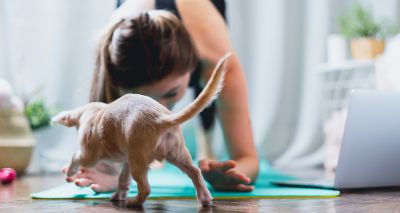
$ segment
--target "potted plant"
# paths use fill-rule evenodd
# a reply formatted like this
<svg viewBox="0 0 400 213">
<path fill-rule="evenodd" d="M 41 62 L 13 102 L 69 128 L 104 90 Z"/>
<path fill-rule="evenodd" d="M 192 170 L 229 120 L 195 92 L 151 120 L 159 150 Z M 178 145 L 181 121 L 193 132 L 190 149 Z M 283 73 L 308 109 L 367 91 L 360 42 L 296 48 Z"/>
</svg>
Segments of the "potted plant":
<svg viewBox="0 0 400 213">
<path fill-rule="evenodd" d="M 389 26 L 384 23 L 378 24 L 374 18 L 371 9 L 362 7 L 360 4 L 356 4 L 351 10 L 341 17 L 340 22 L 340 29 L 342 34 L 351 40 L 351 51 L 353 59 L 373 59 L 382 53 L 383 53 L 385 44 L 384 40 L 387 35 L 392 32 Z"/>
<path fill-rule="evenodd" d="M 51 117 L 54 113 L 54 110 L 47 107 L 44 102 L 42 98 L 37 98 L 26 103 L 25 106 L 25 114 L 28 119 L 32 131 L 35 131 L 50 126 L 51 118 Z"/>
</svg>

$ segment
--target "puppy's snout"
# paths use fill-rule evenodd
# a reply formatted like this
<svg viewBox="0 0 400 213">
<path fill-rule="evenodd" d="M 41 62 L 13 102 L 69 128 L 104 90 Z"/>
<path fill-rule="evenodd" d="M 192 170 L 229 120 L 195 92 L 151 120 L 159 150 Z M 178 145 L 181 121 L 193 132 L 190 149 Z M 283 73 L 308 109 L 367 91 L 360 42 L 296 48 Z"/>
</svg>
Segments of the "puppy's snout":
<svg viewBox="0 0 400 213">
<path fill-rule="evenodd" d="M 59 123 L 60 118 L 60 114 L 58 114 L 56 115 L 51 118 L 51 123 L 50 121 L 51 126 L 53 126 L 57 123 Z"/>
<path fill-rule="evenodd" d="M 73 112 L 67 111 L 63 111 L 65 112 L 61 112 L 52 118 L 51 121 L 54 125 L 54 123 L 58 123 L 64 125 L 68 127 L 76 126 L 78 121 L 74 115 L 73 116 Z"/>
<path fill-rule="evenodd" d="M 53 117 L 52 118 L 50 124 L 52 126 L 53 126 L 58 122 L 56 116 L 55 116 Z"/>
<path fill-rule="evenodd" d="M 65 112 L 61 112 L 56 115 L 52 117 L 51 121 L 51 125 L 55 125 L 56 123 L 63 124 L 66 122 L 68 115 L 68 113 L 64 111 Z"/>
</svg>

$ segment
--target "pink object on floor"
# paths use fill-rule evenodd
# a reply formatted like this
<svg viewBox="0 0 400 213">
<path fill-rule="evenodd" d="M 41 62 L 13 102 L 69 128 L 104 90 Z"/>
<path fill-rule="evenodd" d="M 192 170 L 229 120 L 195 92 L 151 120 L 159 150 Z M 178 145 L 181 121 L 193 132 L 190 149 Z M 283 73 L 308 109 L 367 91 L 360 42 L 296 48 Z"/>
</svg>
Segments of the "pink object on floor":
<svg viewBox="0 0 400 213">
<path fill-rule="evenodd" d="M 7 184 L 13 182 L 16 178 L 17 174 L 16 176 L 16 171 L 14 169 L 10 168 L 4 168 L 0 169 L 0 180 L 2 184 Z"/>
</svg>

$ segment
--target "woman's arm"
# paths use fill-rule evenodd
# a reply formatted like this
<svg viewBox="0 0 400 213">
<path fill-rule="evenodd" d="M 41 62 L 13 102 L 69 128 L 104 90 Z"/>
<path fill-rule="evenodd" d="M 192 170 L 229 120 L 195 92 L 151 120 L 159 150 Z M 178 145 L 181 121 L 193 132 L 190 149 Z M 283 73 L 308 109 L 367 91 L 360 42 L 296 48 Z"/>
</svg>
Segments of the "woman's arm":
<svg viewBox="0 0 400 213">
<path fill-rule="evenodd" d="M 223 89 L 217 103 L 217 107 L 226 139 L 228 144 L 231 157 L 236 163 L 229 162 L 217 165 L 218 162 L 202 162 L 203 169 L 211 169 L 221 167 L 246 176 L 254 180 L 258 173 L 258 161 L 256 149 L 253 140 L 252 132 L 249 115 L 248 104 L 247 86 L 242 67 L 237 56 L 234 53 L 229 62 L 229 70 L 226 75 Z M 210 1 L 200 0 L 176 0 L 178 9 L 181 15 L 184 24 L 191 36 L 198 50 L 201 57 L 215 64 L 219 58 L 228 52 L 234 52 L 230 42 L 228 30 L 226 25 L 222 17 Z M 212 70 L 208 70 L 204 75 L 205 82 L 211 76 Z"/>
</svg>

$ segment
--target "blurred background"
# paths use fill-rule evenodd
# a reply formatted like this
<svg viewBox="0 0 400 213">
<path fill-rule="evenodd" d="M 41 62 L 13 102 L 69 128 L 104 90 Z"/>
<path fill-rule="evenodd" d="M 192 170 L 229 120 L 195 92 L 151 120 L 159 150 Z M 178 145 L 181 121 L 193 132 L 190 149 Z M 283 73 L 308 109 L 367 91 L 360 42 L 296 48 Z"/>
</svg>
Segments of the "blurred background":
<svg viewBox="0 0 400 213">
<path fill-rule="evenodd" d="M 244 67 L 248 81 L 250 110 L 255 140 L 261 157 L 268 160 L 277 167 L 290 168 L 319 167 L 334 171 L 346 112 L 346 104 L 349 92 L 353 88 L 396 90 L 400 89 L 400 47 L 398 26 L 400 18 L 400 0 L 254 0 L 250 1 L 236 0 L 226 0 L 229 27 L 232 41 Z M 76 130 L 58 126 L 48 127 L 48 117 L 54 112 L 79 106 L 87 103 L 94 60 L 93 56 L 97 33 L 104 27 L 116 6 L 116 0 L 0 0 L 0 77 L 10 84 L 16 97 L 23 101 L 17 105 L 25 107 L 24 116 L 28 117 L 34 138 L 29 144 L 35 143 L 29 171 L 59 171 L 62 165 L 66 164 L 77 149 Z M 214 132 L 213 153 L 220 158 L 226 157 L 222 134 L 218 126 Z M 185 137 L 196 137 L 198 119 L 184 125 Z M 0 82 L 0 105 L 5 102 L 10 89 L 6 82 Z M 8 112 L 0 115 L 0 134 L 7 135 L 12 130 L 6 130 Z M 193 95 L 190 90 L 175 111 L 192 100 Z M 0 140 L 0 145 L 9 143 Z"/>
</svg>

